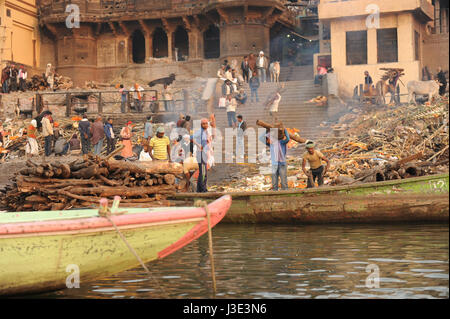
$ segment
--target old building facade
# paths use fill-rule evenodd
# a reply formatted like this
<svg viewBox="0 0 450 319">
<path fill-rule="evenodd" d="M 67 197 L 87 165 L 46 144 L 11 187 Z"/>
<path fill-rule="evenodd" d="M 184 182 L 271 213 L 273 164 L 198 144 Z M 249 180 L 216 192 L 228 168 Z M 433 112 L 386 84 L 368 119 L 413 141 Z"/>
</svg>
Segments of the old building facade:
<svg viewBox="0 0 450 319">
<path fill-rule="evenodd" d="M 0 66 L 3 67 L 6 63 L 12 61 L 16 63 L 25 65 L 30 70 L 39 68 L 40 52 L 40 35 L 38 23 L 36 0 L 0 0 Z"/>
<path fill-rule="evenodd" d="M 319 7 L 319 18 L 322 24 L 328 26 L 330 34 L 329 40 L 321 40 L 321 54 L 329 54 L 331 58 L 331 64 L 337 74 L 339 83 L 339 95 L 344 96 L 352 96 L 354 87 L 364 81 L 364 71 L 368 71 L 376 82 L 384 72 L 381 68 L 403 68 L 405 73 L 401 80 L 405 85 L 410 80 L 421 80 L 426 69 L 433 75 L 436 71 L 437 66 L 441 66 L 448 71 L 448 22 L 448 1 L 428 0 L 381 0 L 376 2 L 369 0 L 321 0 Z M 446 12 L 436 12 L 436 8 L 446 1 Z M 400 85 L 400 93 L 404 95 L 408 91 L 404 85 Z M 435 33 L 439 28 L 439 34 Z"/>
<path fill-rule="evenodd" d="M 75 83 L 82 83 L 87 80 L 105 81 L 125 72 L 130 77 L 144 80 L 164 76 L 173 71 L 188 74 L 200 70 L 207 75 L 215 74 L 219 60 L 242 59 L 243 55 L 262 50 L 270 57 L 270 33 L 275 23 L 282 24 L 287 27 L 295 27 L 295 15 L 284 7 L 285 0 L 247 0 L 241 1 L 225 0 L 40 0 L 38 3 L 39 11 L 39 23 L 41 28 L 42 62 L 52 62 L 56 67 L 58 72 L 72 77 Z M 73 17 L 79 13 L 79 26 L 76 26 Z"/>
</svg>

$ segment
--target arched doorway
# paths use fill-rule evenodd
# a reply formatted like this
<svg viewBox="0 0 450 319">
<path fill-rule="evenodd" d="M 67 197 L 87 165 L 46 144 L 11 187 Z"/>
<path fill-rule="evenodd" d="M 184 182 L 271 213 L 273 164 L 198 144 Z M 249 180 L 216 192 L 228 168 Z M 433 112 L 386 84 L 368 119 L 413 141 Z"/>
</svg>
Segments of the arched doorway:
<svg viewBox="0 0 450 319">
<path fill-rule="evenodd" d="M 219 58 L 220 56 L 220 32 L 219 28 L 213 25 L 210 25 L 208 29 L 203 33 L 204 41 L 204 58 L 207 59 L 212 59 Z"/>
<path fill-rule="evenodd" d="M 140 30 L 135 30 L 132 34 L 131 38 L 132 40 L 132 52 L 133 62 L 136 63 L 145 63 L 145 38 L 143 34 Z"/>
<path fill-rule="evenodd" d="M 153 57 L 158 58 L 168 57 L 168 40 L 166 32 L 161 28 L 157 28 L 154 32 L 153 37 Z"/>
<path fill-rule="evenodd" d="M 174 37 L 174 48 L 175 52 L 174 57 L 179 61 L 185 61 L 189 55 L 189 39 L 187 31 L 182 27 L 178 26 L 175 32 Z"/>
</svg>

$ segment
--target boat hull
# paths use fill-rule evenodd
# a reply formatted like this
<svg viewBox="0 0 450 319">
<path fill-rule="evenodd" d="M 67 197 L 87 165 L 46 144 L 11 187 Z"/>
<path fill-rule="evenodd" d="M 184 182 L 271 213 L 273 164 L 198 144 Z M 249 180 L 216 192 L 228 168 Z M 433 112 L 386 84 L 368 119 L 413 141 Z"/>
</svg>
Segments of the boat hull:
<svg viewBox="0 0 450 319">
<path fill-rule="evenodd" d="M 5 224 L 0 225 L 0 295 L 12 295 L 62 289 L 73 285 L 75 279 L 79 278 L 79 284 L 83 285 L 92 280 L 108 276 L 138 266 L 138 261 L 111 225 L 102 225 L 104 218 L 93 217 L 88 219 L 75 219 L 39 222 L 41 226 L 28 233 L 19 233 L 21 226 L 26 227 L 28 223 L 19 223 L 9 224 L 9 233 L 5 233 Z M 125 238 L 145 263 L 167 256 L 199 237 L 207 231 L 206 213 L 203 208 L 191 208 L 178 213 L 171 211 L 155 213 L 138 213 L 132 216 L 115 216 L 117 224 Z M 216 225 L 225 215 L 231 204 L 231 197 L 224 197 L 209 205 L 212 226 Z M 78 227 L 79 222 L 92 227 Z M 130 218 L 142 223 L 129 222 Z M 65 230 L 57 230 L 58 227 Z"/>
<path fill-rule="evenodd" d="M 319 224 L 342 223 L 385 223 L 408 222 L 449 222 L 449 178 L 448 174 L 435 175 L 401 180 L 371 183 L 349 186 L 324 187 L 297 191 L 293 190 L 284 191 L 250 192 L 229 193 L 233 198 L 233 203 L 223 223 L 276 223 Z M 206 199 L 211 200 L 223 195 L 223 193 L 208 193 L 206 194 L 182 194 L 176 195 L 176 199 L 189 200 Z"/>
</svg>

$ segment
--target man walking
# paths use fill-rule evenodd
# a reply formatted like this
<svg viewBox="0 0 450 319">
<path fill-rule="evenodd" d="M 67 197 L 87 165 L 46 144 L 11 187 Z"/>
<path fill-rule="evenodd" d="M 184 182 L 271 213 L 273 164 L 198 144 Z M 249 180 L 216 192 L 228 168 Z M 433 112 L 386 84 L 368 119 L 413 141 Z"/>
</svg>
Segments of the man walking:
<svg viewBox="0 0 450 319">
<path fill-rule="evenodd" d="M 319 151 L 314 149 L 315 145 L 312 141 L 307 141 L 306 146 L 307 152 L 303 155 L 302 169 L 304 173 L 308 176 L 307 188 L 313 188 L 315 185 L 316 178 L 319 186 L 323 185 L 323 178 L 325 174 L 329 168 L 330 164 L 329 160 Z M 310 166 L 310 170 L 306 172 L 306 164 L 307 160 Z M 322 160 L 327 163 L 326 168 L 322 164 Z"/>
<path fill-rule="evenodd" d="M 113 129 L 113 122 L 112 118 L 108 118 L 108 119 L 104 126 L 104 132 L 106 137 L 107 143 L 107 155 L 108 155 L 114 151 L 115 147 L 115 137 Z"/>
<path fill-rule="evenodd" d="M 272 115 L 272 120 L 275 122 L 277 119 L 278 110 L 279 104 L 281 100 L 281 95 L 280 93 L 282 88 L 279 88 L 268 101 L 266 107 L 266 109 L 269 109 L 269 113 L 271 117 Z"/>
<path fill-rule="evenodd" d="M 144 126 L 144 138 L 147 140 L 153 137 L 153 128 L 152 117 L 148 115 L 147 120 Z"/>
<path fill-rule="evenodd" d="M 9 69 L 11 67 L 7 66 L 2 70 L 1 76 L 2 92 L 6 94 L 9 93 L 9 72 L 10 74 Z"/>
<path fill-rule="evenodd" d="M 18 72 L 19 84 L 19 90 L 22 90 L 20 91 L 25 92 L 26 88 L 26 84 L 27 74 L 26 69 L 25 71 L 24 66 L 20 66 L 19 73 Z"/>
<path fill-rule="evenodd" d="M 249 83 L 249 85 L 251 90 L 251 94 L 250 101 L 252 102 L 254 101 L 254 97 L 256 98 L 256 102 L 259 102 L 258 95 L 258 88 L 260 87 L 260 83 L 258 75 L 258 73 L 256 73 L 250 78 Z"/>
<path fill-rule="evenodd" d="M 17 83 L 17 79 L 18 71 L 14 64 L 12 66 L 11 64 L 10 72 L 9 70 L 10 74 L 9 77 L 10 81 L 9 85 L 10 89 L 11 92 L 15 92 L 18 90 Z"/>
<path fill-rule="evenodd" d="M 236 111 L 237 103 L 235 98 L 230 94 L 227 96 L 226 105 L 226 109 L 228 121 L 229 126 L 234 128 L 236 125 L 237 120 L 236 119 Z"/>
<path fill-rule="evenodd" d="M 438 67 L 438 69 L 437 78 L 440 86 L 439 87 L 439 95 L 443 96 L 445 94 L 447 85 L 447 82 L 445 74 L 441 67 Z"/>
<path fill-rule="evenodd" d="M 105 136 L 104 127 L 103 122 L 102 124 L 102 119 L 99 115 L 91 127 L 91 134 L 92 138 L 91 139 L 92 143 L 94 146 L 94 155 L 100 155 L 103 147 L 103 140 Z"/>
<path fill-rule="evenodd" d="M 141 91 L 145 91 L 144 90 L 138 83 L 135 83 L 134 87 L 133 87 L 129 90 L 133 92 L 134 106 L 137 112 L 141 113 L 142 111 L 142 96 Z"/>
<path fill-rule="evenodd" d="M 244 56 L 244 59 L 241 64 L 242 74 L 243 72 L 243 77 L 244 81 L 248 83 L 249 79 L 249 67 L 248 56 Z"/>
<path fill-rule="evenodd" d="M 127 100 L 128 93 L 125 89 L 122 83 L 120 86 L 119 92 L 121 96 L 121 112 L 124 113 L 125 113 Z"/>
<path fill-rule="evenodd" d="M 207 192 L 207 176 L 208 154 L 210 150 L 212 142 L 212 137 L 208 131 L 209 124 L 207 119 L 203 118 L 201 121 L 201 125 L 200 129 L 196 130 L 193 137 L 193 142 L 197 147 L 196 158 L 198 165 L 199 169 L 199 173 L 197 181 L 197 192 Z"/>
<path fill-rule="evenodd" d="M 42 121 L 42 130 L 44 138 L 44 142 L 45 156 L 49 156 L 52 152 L 52 144 L 54 131 L 53 133 L 53 127 L 50 121 L 51 112 L 47 113 L 46 113 Z"/>
<path fill-rule="evenodd" d="M 268 66 L 268 61 L 266 57 L 264 56 L 264 52 L 260 50 L 256 65 L 257 67 L 258 74 L 261 74 L 261 80 L 262 82 L 266 82 L 266 70 Z"/>
<path fill-rule="evenodd" d="M 237 119 L 238 124 L 237 128 L 236 147 L 236 162 L 239 163 L 244 163 L 244 135 L 247 128 L 247 123 L 243 120 L 243 116 L 238 114 Z"/>
<path fill-rule="evenodd" d="M 153 161 L 158 160 L 167 161 L 171 162 L 170 156 L 171 152 L 170 147 L 170 142 L 169 137 L 165 136 L 165 132 L 164 127 L 160 126 L 156 132 L 156 136 L 150 139 L 149 148 L 149 153 Z"/>
<path fill-rule="evenodd" d="M 278 192 L 278 180 L 281 179 L 281 190 L 288 190 L 287 177 L 287 167 L 286 160 L 287 144 L 290 140 L 289 134 L 285 128 L 284 131 L 284 135 L 282 139 L 278 136 L 280 131 L 279 129 L 272 129 L 260 137 L 260 141 L 264 143 L 270 147 L 271 160 L 272 168 L 272 189 Z"/>
<path fill-rule="evenodd" d="M 90 123 L 88 119 L 86 114 L 84 114 L 82 119 L 79 123 L 79 129 L 82 147 L 82 151 L 83 155 L 88 154 L 90 150 L 90 138 L 89 140 L 90 134 Z"/>
</svg>

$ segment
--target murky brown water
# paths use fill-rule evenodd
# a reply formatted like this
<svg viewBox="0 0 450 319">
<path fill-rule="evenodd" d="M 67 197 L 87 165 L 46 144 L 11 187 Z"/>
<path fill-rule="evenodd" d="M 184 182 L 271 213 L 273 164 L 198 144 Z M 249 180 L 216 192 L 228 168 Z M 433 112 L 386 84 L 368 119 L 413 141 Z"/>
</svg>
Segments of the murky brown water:
<svg viewBox="0 0 450 319">
<path fill-rule="evenodd" d="M 297 226 L 293 225 L 279 226 L 220 225 L 213 229 L 213 234 L 218 297 L 223 298 L 449 298 L 449 225 L 365 226 Z M 164 259 L 148 264 L 154 277 L 149 279 L 140 267 L 105 279 L 83 284 L 79 289 L 70 289 L 38 296 L 52 298 L 211 298 L 212 292 L 207 236 L 203 237 Z M 365 281 L 379 267 L 379 288 L 368 288 Z M 368 280 L 368 284 L 376 284 L 375 280 Z"/>
</svg>

